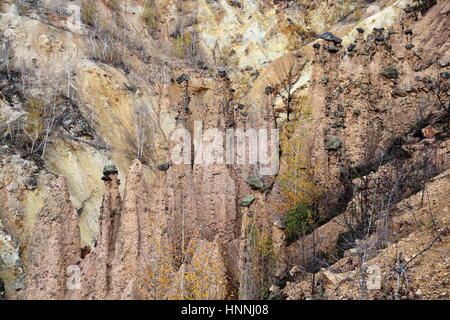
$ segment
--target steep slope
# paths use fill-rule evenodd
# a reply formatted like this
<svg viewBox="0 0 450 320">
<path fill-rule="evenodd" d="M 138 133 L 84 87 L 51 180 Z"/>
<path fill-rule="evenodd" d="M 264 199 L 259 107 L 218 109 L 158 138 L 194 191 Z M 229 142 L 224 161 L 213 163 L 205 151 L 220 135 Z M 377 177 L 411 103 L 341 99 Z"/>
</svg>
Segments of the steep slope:
<svg viewBox="0 0 450 320">
<path fill-rule="evenodd" d="M 5 283 L 7 298 L 100 299 L 267 298 L 272 284 L 282 287 L 291 279 L 292 268 L 306 269 L 305 277 L 341 259 L 343 251 L 356 246 L 356 239 L 345 237 L 368 211 L 377 216 L 422 189 L 436 175 L 448 169 L 448 143 L 449 7 L 447 1 L 171 1 L 1 1 L 0 32 L 0 132 L 2 136 L 0 184 L 0 277 Z M 269 175 L 261 174 L 263 163 L 174 163 L 173 153 L 180 151 L 176 133 L 183 132 L 195 138 L 201 120 L 203 132 L 257 129 L 280 129 L 280 169 Z M 312 232 L 295 241 L 288 239 L 284 217 L 290 203 L 285 184 L 298 154 L 302 156 L 300 169 L 311 172 L 307 179 L 322 195 L 313 208 L 320 216 Z M 301 298 L 296 285 L 292 280 L 283 291 L 292 298 Z M 189 140 L 182 149 L 192 161 L 197 142 Z M 321 238 L 319 252 L 334 251 L 317 264 L 317 238 Z M 296 152 L 288 151 L 299 135 L 302 141 Z M 368 205 L 359 211 L 363 197 L 381 205 Z M 204 150 L 215 142 L 209 137 L 203 137 Z M 269 152 L 278 155 L 278 145 L 268 145 Z M 342 237 L 351 244 L 339 248 Z M 449 182 L 439 177 L 441 185 Z M 214 283 L 206 288 L 202 283 Z"/>
</svg>

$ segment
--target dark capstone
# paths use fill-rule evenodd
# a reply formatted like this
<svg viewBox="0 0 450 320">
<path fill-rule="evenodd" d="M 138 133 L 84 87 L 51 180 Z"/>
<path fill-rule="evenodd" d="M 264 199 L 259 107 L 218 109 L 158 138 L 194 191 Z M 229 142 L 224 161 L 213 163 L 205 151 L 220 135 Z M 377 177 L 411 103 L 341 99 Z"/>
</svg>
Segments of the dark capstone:
<svg viewBox="0 0 450 320">
<path fill-rule="evenodd" d="M 314 43 L 313 46 L 314 49 L 320 49 L 320 46 L 322 46 L 318 43 Z"/>
<path fill-rule="evenodd" d="M 328 48 L 327 46 L 327 51 L 331 53 L 335 53 L 339 51 L 339 48 L 335 46 L 329 46 Z"/>
<path fill-rule="evenodd" d="M 325 32 L 323 33 L 318 35 L 319 38 L 327 41 L 331 41 L 337 44 L 340 44 L 342 41 L 343 40 L 335 36 L 334 35 L 334 34 L 330 32 Z"/>
<path fill-rule="evenodd" d="M 233 0 L 230 2 L 231 7 L 232 6 L 234 6 L 240 8 L 242 7 L 242 4 L 240 2 Z"/>
<path fill-rule="evenodd" d="M 238 106 L 239 109 L 243 109 L 246 107 L 244 105 L 239 103 Z"/>
<path fill-rule="evenodd" d="M 168 161 L 167 163 L 164 163 L 157 165 L 157 169 L 161 171 L 165 171 L 169 170 L 169 169 L 171 165 Z"/>
<path fill-rule="evenodd" d="M 353 114 L 357 116 L 359 116 L 361 114 L 361 110 L 357 109 L 355 109 L 354 111 L 353 109 Z"/>
<path fill-rule="evenodd" d="M 392 79 L 397 79 L 398 77 L 398 73 L 396 69 L 391 67 L 388 67 L 382 70 L 381 75 L 387 78 Z"/>
<path fill-rule="evenodd" d="M 412 8 L 408 6 L 409 7 L 404 8 L 404 12 L 409 13 L 413 11 L 413 8 Z"/>
<path fill-rule="evenodd" d="M 415 46 L 411 43 L 409 43 L 404 47 L 408 50 L 410 50 L 414 48 Z"/>
<path fill-rule="evenodd" d="M 218 75 L 223 78 L 227 77 L 227 73 L 225 69 L 222 68 L 218 68 Z"/>
<path fill-rule="evenodd" d="M 181 76 L 176 79 L 177 84 L 180 84 L 185 81 L 188 82 L 189 80 L 189 76 L 186 74 L 182 74 Z"/>
<path fill-rule="evenodd" d="M 375 38 L 376 41 L 381 42 L 385 41 L 385 36 L 382 34 L 380 33 L 376 35 Z"/>
<path fill-rule="evenodd" d="M 361 34 L 364 33 L 364 29 L 360 28 L 356 28 L 357 32 Z"/>
<path fill-rule="evenodd" d="M 324 85 L 328 84 L 329 80 L 327 77 L 322 77 L 324 78 L 320 78 L 322 79 L 320 80 L 322 84 L 326 84 Z"/>
<path fill-rule="evenodd" d="M 412 35 L 413 33 L 414 32 L 410 29 L 408 29 L 404 31 L 405 35 Z"/>
<path fill-rule="evenodd" d="M 274 92 L 274 88 L 270 86 L 267 86 L 265 89 L 265 94 L 268 95 L 272 94 Z"/>
<path fill-rule="evenodd" d="M 386 29 L 382 28 L 374 28 L 373 31 L 378 32 L 382 32 Z"/>
<path fill-rule="evenodd" d="M 110 175 L 111 174 L 117 174 L 118 172 L 118 171 L 115 165 L 113 164 L 109 164 L 105 165 L 105 166 L 103 170 L 103 174 L 106 176 Z"/>
<path fill-rule="evenodd" d="M 253 174 L 249 174 L 251 175 L 248 175 L 246 182 L 249 184 L 252 189 L 257 190 L 263 190 L 265 187 L 263 182 L 259 176 Z"/>
<path fill-rule="evenodd" d="M 328 137 L 325 144 L 325 150 L 337 150 L 342 147 L 342 142 L 337 138 L 333 136 L 332 137 Z"/>
<path fill-rule="evenodd" d="M 448 72 L 443 72 L 439 74 L 441 75 L 440 76 L 444 78 L 448 78 L 446 79 L 450 78 L 450 73 Z"/>
<path fill-rule="evenodd" d="M 25 187 L 29 190 L 34 190 L 37 186 L 37 180 L 34 178 L 29 178 L 25 180 Z"/>
<path fill-rule="evenodd" d="M 112 181 L 112 179 L 108 176 L 102 176 L 101 180 L 106 181 Z"/>
<path fill-rule="evenodd" d="M 197 64 L 197 66 L 202 70 L 206 70 L 204 71 L 208 70 L 208 67 L 205 62 L 201 61 L 200 60 Z"/>
<path fill-rule="evenodd" d="M 242 200 L 239 205 L 242 207 L 248 207 L 252 204 L 255 199 L 256 198 L 252 195 L 250 194 L 248 195 L 242 199 Z"/>
<path fill-rule="evenodd" d="M 350 44 L 347 48 L 348 51 L 350 52 L 354 50 L 356 46 L 353 42 L 352 44 Z"/>
</svg>

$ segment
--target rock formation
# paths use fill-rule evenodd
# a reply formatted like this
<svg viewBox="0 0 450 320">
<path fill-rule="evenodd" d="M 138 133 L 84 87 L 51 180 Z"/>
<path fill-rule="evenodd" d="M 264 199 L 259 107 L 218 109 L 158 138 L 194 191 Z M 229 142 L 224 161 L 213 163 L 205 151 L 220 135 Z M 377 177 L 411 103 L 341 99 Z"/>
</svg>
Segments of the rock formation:
<svg viewBox="0 0 450 320">
<path fill-rule="evenodd" d="M 145 1 L 24 1 L 0 0 L 0 298 L 13 299 L 239 299 L 366 298 L 448 298 L 440 279 L 449 275 L 441 256 L 430 250 L 417 259 L 417 271 L 408 271 L 415 289 L 402 287 L 394 297 L 386 294 L 397 274 L 386 274 L 389 259 L 407 260 L 430 243 L 441 251 L 449 249 L 446 229 L 449 140 L 449 4 L 446 0 L 400 1 L 189 1 L 161 0 L 152 5 Z M 279 167 L 269 175 L 262 173 L 267 165 L 259 154 L 253 162 L 226 162 L 229 150 L 211 149 L 211 145 L 241 147 L 238 137 L 226 136 L 226 132 L 242 133 L 251 129 L 279 130 L 279 140 L 260 144 L 270 154 L 280 154 Z M 439 268 L 431 289 L 423 280 Z M 400 246 L 405 256 L 400 259 L 392 250 Z M 440 259 L 434 266 L 422 262 L 429 258 Z"/>
</svg>

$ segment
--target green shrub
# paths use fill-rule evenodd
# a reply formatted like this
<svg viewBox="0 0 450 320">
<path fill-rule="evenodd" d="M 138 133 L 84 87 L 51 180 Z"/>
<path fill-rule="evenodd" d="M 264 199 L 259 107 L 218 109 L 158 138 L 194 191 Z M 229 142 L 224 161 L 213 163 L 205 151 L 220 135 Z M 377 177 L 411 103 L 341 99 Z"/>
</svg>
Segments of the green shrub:
<svg viewBox="0 0 450 320">
<path fill-rule="evenodd" d="M 283 219 L 286 225 L 285 231 L 287 239 L 290 243 L 296 240 L 300 237 L 305 235 L 313 231 L 314 227 L 314 212 L 306 206 L 300 204 L 294 208 L 289 210 L 284 214 Z"/>
<path fill-rule="evenodd" d="M 151 1 L 147 1 L 144 6 L 144 10 L 142 16 L 142 18 L 147 26 L 147 27 L 151 28 L 155 25 L 156 19 L 156 10 L 155 5 L 153 0 L 149 0 Z"/>
</svg>

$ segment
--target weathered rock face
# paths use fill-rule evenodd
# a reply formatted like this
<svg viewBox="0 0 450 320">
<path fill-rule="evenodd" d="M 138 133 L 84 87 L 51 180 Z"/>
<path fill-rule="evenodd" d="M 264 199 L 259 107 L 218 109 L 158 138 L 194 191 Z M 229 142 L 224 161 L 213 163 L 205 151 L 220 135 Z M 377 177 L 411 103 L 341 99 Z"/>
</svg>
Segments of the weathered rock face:
<svg viewBox="0 0 450 320">
<path fill-rule="evenodd" d="M 422 80 L 433 81 L 445 87 L 444 78 L 436 76 L 443 69 L 436 61 L 448 55 L 448 41 L 443 40 L 448 34 L 447 25 L 441 13 L 443 2 L 430 9 L 424 17 L 418 20 L 413 13 L 405 13 L 399 7 L 388 8 L 377 14 L 380 20 L 375 19 L 378 28 L 367 29 L 363 23 L 356 24 L 365 27 L 360 34 L 356 29 L 343 38 L 342 47 L 352 45 L 352 49 L 338 55 L 329 53 L 326 48 L 330 41 L 319 39 L 321 46 L 314 50 L 313 65 L 309 92 L 314 116 L 310 128 L 315 140 L 311 153 L 312 165 L 317 168 L 315 174 L 317 181 L 323 181 L 329 191 L 343 188 L 341 181 L 343 168 L 356 169 L 359 175 L 365 175 L 361 169 L 374 167 L 400 156 L 395 150 L 408 133 L 414 130 L 429 116 L 443 111 L 434 94 Z M 413 52 L 405 48 L 405 44 L 412 41 L 419 49 Z M 394 10 L 389 23 L 382 18 L 390 10 Z M 383 40 L 376 41 L 376 35 L 383 35 Z M 406 29 L 413 30 L 411 35 Z"/>
<path fill-rule="evenodd" d="M 289 270 L 309 261 L 318 236 L 321 240 L 319 250 L 334 248 L 342 233 L 348 232 L 342 214 L 291 245 L 286 242 L 286 227 L 279 204 L 285 201 L 281 178 L 257 175 L 262 164 L 174 164 L 171 155 L 180 145 L 171 138 L 177 128 L 196 136 L 196 121 L 202 121 L 203 131 L 260 128 L 300 131 L 305 140 L 299 151 L 313 170 L 312 178 L 328 198 L 319 209 L 328 220 L 341 213 L 357 211 L 363 199 L 380 199 L 379 189 L 365 185 L 365 180 L 392 180 L 399 169 L 398 160 L 406 167 L 413 168 L 422 153 L 433 154 L 424 176 L 436 175 L 448 150 L 448 117 L 435 98 L 436 80 L 445 89 L 439 98 L 449 103 L 445 85 L 449 82 L 448 5 L 444 0 L 429 8 L 405 9 L 408 1 L 302 1 L 183 1 L 163 0 L 150 7 L 139 1 L 118 1 L 118 7 L 97 0 L 97 22 L 80 1 L 0 2 L 0 270 L 7 298 L 98 299 L 267 298 L 272 284 L 278 283 L 271 295 L 280 295 Z M 417 191 L 412 174 L 402 179 L 405 188 L 396 193 L 395 202 Z M 81 5 L 81 25 L 67 10 L 69 5 Z M 328 287 L 347 280 L 324 271 Z M 293 159 L 282 153 L 279 174 L 285 173 Z M 116 167 L 107 167 L 100 181 L 102 168 L 111 161 Z M 190 158 L 199 158 L 191 149 Z M 293 76 L 294 67 L 301 71 Z M 211 141 L 205 138 L 205 149 Z"/>
<path fill-rule="evenodd" d="M 384 249 L 369 253 L 364 249 L 365 245 L 361 243 L 359 247 L 334 264 L 316 274 L 314 281 L 311 277 L 303 276 L 301 281 L 289 282 L 284 290 L 289 299 L 303 299 L 308 298 L 335 299 L 448 299 L 447 284 L 441 280 L 448 275 L 448 258 L 444 256 L 449 244 L 448 233 L 449 203 L 441 197 L 449 191 L 449 172 L 448 170 L 428 183 L 426 189 L 431 198 L 429 204 L 422 203 L 422 196 L 421 192 L 398 203 L 395 207 L 396 214 L 392 221 L 394 233 L 392 240 Z M 408 285 L 400 281 L 401 286 L 397 287 L 397 273 L 399 253 L 403 258 L 404 264 L 415 265 L 405 269 L 408 279 Z M 427 223 L 435 224 L 439 229 L 419 227 Z M 311 293 L 311 285 L 315 280 L 316 289 L 315 293 Z M 435 265 L 432 269 L 425 266 L 432 260 Z M 362 258 L 364 254 L 368 254 L 367 261 Z M 375 236 L 368 241 L 374 241 Z"/>
<path fill-rule="evenodd" d="M 52 184 L 50 188 L 50 196 L 46 201 L 43 207 L 36 217 L 36 221 L 30 243 L 28 257 L 29 265 L 27 266 L 26 289 L 26 299 L 76 299 L 80 297 L 78 290 L 71 290 L 67 280 L 70 271 L 70 267 L 76 267 L 80 262 L 80 240 L 79 223 L 77 214 L 70 200 L 69 195 L 68 188 L 63 178 L 58 178 Z"/>
<path fill-rule="evenodd" d="M 22 259 L 21 259 L 19 250 L 17 242 L 13 239 L 11 235 L 7 234 L 3 228 L 0 221 L 0 255 L 1 267 L 0 272 L 2 281 L 0 283 L 0 300 L 4 299 L 6 295 L 6 289 L 8 289 L 8 294 L 14 295 L 15 290 L 19 290 L 23 288 L 23 280 L 24 276 Z M 5 287 L 5 280 L 10 287 Z"/>
</svg>

